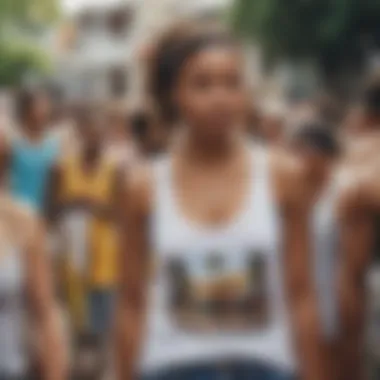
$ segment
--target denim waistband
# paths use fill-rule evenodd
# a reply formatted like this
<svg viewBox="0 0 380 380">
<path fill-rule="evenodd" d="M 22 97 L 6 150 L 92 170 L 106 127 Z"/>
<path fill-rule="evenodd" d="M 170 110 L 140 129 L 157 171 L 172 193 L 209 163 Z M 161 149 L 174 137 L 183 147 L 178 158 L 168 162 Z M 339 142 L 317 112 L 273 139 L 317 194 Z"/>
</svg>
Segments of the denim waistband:
<svg viewBox="0 0 380 380">
<path fill-rule="evenodd" d="M 203 365 L 196 365 L 173 368 L 161 371 L 157 373 L 142 377 L 141 380 L 295 380 L 295 375 L 291 373 L 270 366 L 265 364 L 257 363 L 227 361 L 219 363 Z"/>
</svg>

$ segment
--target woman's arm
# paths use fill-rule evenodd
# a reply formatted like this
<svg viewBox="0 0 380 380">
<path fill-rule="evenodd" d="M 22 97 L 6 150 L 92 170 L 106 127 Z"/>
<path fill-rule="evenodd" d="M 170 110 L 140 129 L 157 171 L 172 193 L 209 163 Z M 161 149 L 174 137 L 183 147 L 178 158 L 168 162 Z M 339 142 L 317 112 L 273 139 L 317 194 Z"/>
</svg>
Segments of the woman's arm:
<svg viewBox="0 0 380 380">
<path fill-rule="evenodd" d="M 130 174 L 120 198 L 120 210 L 121 216 L 120 227 L 121 239 L 120 272 L 119 276 L 120 282 L 116 319 L 116 329 L 114 339 L 114 344 L 116 364 L 116 380 L 133 380 L 135 375 L 145 316 L 145 295 L 148 281 L 149 263 L 148 231 L 149 197 L 149 175 L 146 169 L 136 169 L 136 171 Z"/>
<path fill-rule="evenodd" d="M 341 198 L 341 208 L 340 212 L 341 230 L 340 263 L 338 280 L 341 332 L 341 348 L 343 375 L 343 380 L 361 380 L 365 377 L 364 359 L 363 355 L 365 347 L 365 343 L 366 297 L 365 279 L 370 265 L 374 239 L 374 225 L 373 212 L 380 203 L 376 198 L 380 198 L 380 194 L 376 191 L 372 193 L 373 187 L 376 183 L 366 181 L 345 191 L 344 197 Z"/>
<path fill-rule="evenodd" d="M 30 238 L 27 245 L 26 260 L 28 304 L 32 321 L 36 331 L 36 335 L 38 339 L 38 357 L 42 379 L 47 380 L 66 380 L 68 374 L 67 361 L 67 351 L 64 342 L 61 319 L 59 313 L 57 305 L 54 298 L 54 287 L 52 279 L 52 274 L 46 244 L 46 232 L 41 222 L 34 220 L 30 223 L 31 225 Z"/>
<path fill-rule="evenodd" d="M 11 160 L 11 142 L 9 137 L 3 131 L 1 132 L 0 133 L 0 175 L 1 181 L 0 186 L 5 185 L 5 181 L 7 177 L 6 173 L 9 167 Z"/>
<path fill-rule="evenodd" d="M 285 280 L 293 325 L 293 329 L 300 367 L 300 375 L 302 380 L 324 380 L 332 378 L 328 371 L 323 340 L 317 306 L 317 301 L 312 270 L 310 242 L 309 243 L 311 199 L 305 176 L 306 169 L 296 163 L 291 162 L 287 163 L 286 159 L 281 161 L 283 176 L 278 184 L 278 188 L 282 189 L 283 197 L 282 203 L 283 219 L 283 240 Z"/>
<path fill-rule="evenodd" d="M 56 164 L 57 165 L 53 166 L 49 174 L 48 182 L 47 191 L 45 202 L 45 218 L 51 227 L 55 226 L 55 225 L 60 214 L 61 205 L 59 199 L 59 192 L 61 188 L 62 182 L 62 178 L 60 165 Z"/>
</svg>

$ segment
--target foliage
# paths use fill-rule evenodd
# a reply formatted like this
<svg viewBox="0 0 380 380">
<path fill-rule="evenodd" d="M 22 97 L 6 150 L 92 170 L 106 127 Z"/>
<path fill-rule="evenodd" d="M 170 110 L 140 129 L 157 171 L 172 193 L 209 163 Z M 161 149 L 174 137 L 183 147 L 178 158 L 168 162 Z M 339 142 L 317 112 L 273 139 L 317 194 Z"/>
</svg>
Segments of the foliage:
<svg viewBox="0 0 380 380">
<path fill-rule="evenodd" d="M 257 39 L 264 50 L 266 57 L 270 59 L 308 57 L 315 58 L 327 72 L 333 72 L 338 70 L 344 65 L 355 65 L 361 62 L 367 49 L 380 46 L 380 29 L 377 24 L 380 17 L 380 0 L 237 0 L 233 13 L 233 23 L 237 31 L 248 38 Z"/>
<path fill-rule="evenodd" d="M 0 42 L 0 87 L 18 85 L 29 75 L 38 75 L 46 72 L 49 68 L 49 62 L 44 53 L 35 47 L 19 42 L 12 41 L 12 43 Z"/>
<path fill-rule="evenodd" d="M 14 22 L 19 25 L 26 24 L 45 24 L 53 21 L 59 16 L 59 3 L 55 0 L 0 0 L 0 15 L 1 21 Z"/>
<path fill-rule="evenodd" d="M 43 51 L 38 46 L 37 42 L 41 32 L 57 18 L 59 13 L 58 0 L 0 0 L 0 86 L 10 86 L 19 84 L 26 76 L 45 73 L 48 68 L 48 60 Z"/>
</svg>

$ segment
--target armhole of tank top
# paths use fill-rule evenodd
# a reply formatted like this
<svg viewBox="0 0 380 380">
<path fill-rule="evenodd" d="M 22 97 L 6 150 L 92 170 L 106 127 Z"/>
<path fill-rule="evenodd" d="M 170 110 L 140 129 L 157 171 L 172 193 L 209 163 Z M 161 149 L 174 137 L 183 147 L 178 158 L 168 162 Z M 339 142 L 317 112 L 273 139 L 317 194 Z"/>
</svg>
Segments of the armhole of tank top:
<svg viewBox="0 0 380 380">
<path fill-rule="evenodd" d="M 169 188 L 170 184 L 168 182 L 170 179 L 170 159 L 168 156 L 164 156 L 157 159 L 153 162 L 153 166 L 152 201 L 152 215 L 155 217 L 152 219 L 156 219 L 161 214 L 162 210 L 167 208 L 167 204 L 170 199 Z"/>
<path fill-rule="evenodd" d="M 252 209 L 256 218 L 260 218 L 263 213 L 271 215 L 271 219 L 278 220 L 279 210 L 278 200 L 276 198 L 276 191 L 274 188 L 274 184 L 273 173 L 271 169 L 271 152 L 265 147 L 257 147 L 254 156 L 256 161 L 254 167 L 255 172 L 254 175 L 254 189 L 252 197 Z"/>
<path fill-rule="evenodd" d="M 252 168 L 253 172 L 252 179 L 254 181 L 253 192 L 253 202 L 257 204 L 257 198 L 260 198 L 263 194 L 267 195 L 267 193 L 269 186 L 269 155 L 267 149 L 260 146 L 256 146 L 253 150 L 252 158 L 253 162 Z"/>
<path fill-rule="evenodd" d="M 337 227 L 338 219 L 338 207 L 339 191 L 339 187 L 340 185 L 337 176 L 333 176 L 329 185 L 328 200 L 329 204 L 331 208 L 331 216 L 335 227 L 336 225 Z"/>
</svg>

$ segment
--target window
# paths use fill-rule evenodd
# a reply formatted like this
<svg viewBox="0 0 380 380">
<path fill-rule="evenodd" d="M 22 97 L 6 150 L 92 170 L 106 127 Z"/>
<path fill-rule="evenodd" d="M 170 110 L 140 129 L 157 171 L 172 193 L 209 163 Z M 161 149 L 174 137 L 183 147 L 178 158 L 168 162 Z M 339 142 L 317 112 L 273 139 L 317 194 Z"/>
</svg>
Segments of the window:
<svg viewBox="0 0 380 380">
<path fill-rule="evenodd" d="M 132 13 L 130 10 L 126 9 L 118 9 L 113 11 L 109 14 L 107 22 L 108 26 L 108 29 L 112 34 L 117 35 L 122 35 L 126 33 L 129 28 L 130 23 L 132 18 Z"/>
<path fill-rule="evenodd" d="M 128 81 L 126 69 L 122 67 L 117 67 L 112 69 L 111 69 L 109 73 L 109 84 L 111 95 L 115 97 L 119 97 L 123 96 L 126 93 L 128 86 L 127 80 Z"/>
<path fill-rule="evenodd" d="M 86 31 L 90 30 L 94 28 L 96 23 L 96 18 L 95 14 L 89 11 L 85 12 L 84 12 L 79 16 L 79 20 L 78 22 L 80 29 Z"/>
</svg>

